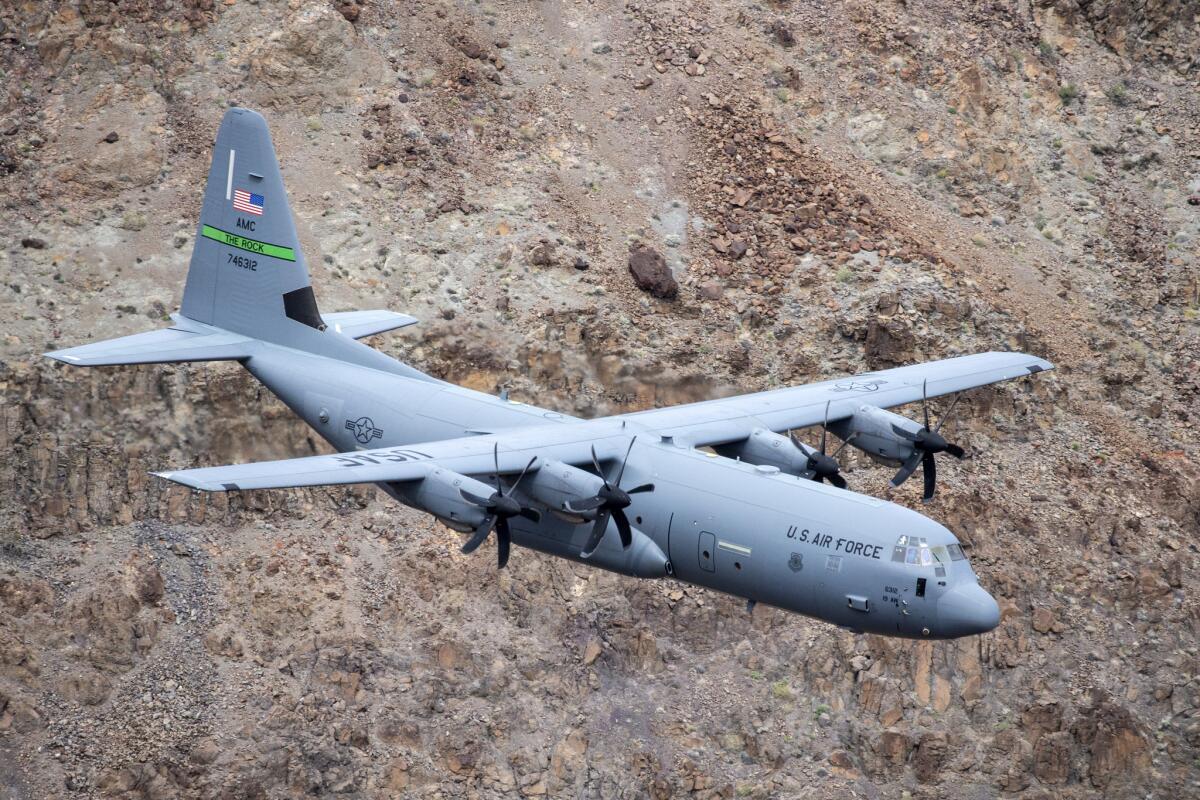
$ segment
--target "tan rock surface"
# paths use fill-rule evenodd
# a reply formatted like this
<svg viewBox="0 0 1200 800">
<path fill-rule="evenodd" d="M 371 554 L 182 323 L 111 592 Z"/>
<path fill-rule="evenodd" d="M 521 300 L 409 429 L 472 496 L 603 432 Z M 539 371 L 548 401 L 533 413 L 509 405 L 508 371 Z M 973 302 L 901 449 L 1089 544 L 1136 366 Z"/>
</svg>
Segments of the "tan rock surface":
<svg viewBox="0 0 1200 800">
<path fill-rule="evenodd" d="M 0 5 L 0 320 L 0 716 L 0 797 L 922 797 L 1186 798 L 1200 792 L 1197 569 L 1200 491 L 1196 420 L 1200 401 L 1200 187 L 1195 9 L 1186 3 L 753 3 L 749 2 L 503 3 L 202 0 L 34 3 Z M 499 576 L 490 557 L 463 558 L 458 536 L 364 488 L 202 496 L 149 478 L 150 469 L 313 454 L 324 446 L 234 365 L 71 370 L 38 358 L 44 350 L 153 328 L 178 305 L 215 126 L 230 102 L 267 113 L 322 309 L 394 307 L 423 323 L 373 344 L 441 377 L 585 415 L 682 402 L 980 350 L 1024 348 L 1056 361 L 1058 372 L 964 396 L 953 431 L 973 457 L 939 471 L 939 501 L 923 510 L 954 529 L 1004 613 L 996 632 L 958 643 L 913 643 L 862 636 L 677 584 L 636 582 L 520 550 Z M 640 290 L 629 273 L 630 246 L 652 248 L 654 273 L 678 285 L 669 301 Z M 883 495 L 889 471 L 847 456 L 851 487 Z M 919 491 L 908 484 L 891 497 L 912 504 Z"/>
</svg>

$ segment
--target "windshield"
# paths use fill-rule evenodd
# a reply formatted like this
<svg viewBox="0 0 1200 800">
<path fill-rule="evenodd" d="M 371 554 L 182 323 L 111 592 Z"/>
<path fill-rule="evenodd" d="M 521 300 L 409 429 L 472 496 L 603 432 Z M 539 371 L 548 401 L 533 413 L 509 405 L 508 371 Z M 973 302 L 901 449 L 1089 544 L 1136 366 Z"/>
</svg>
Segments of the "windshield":
<svg viewBox="0 0 1200 800">
<path fill-rule="evenodd" d="M 931 547 L 923 537 L 900 535 L 894 547 L 892 561 L 920 567 L 935 565 L 944 565 L 951 561 L 966 560 L 961 547 L 958 543 L 953 543 L 947 546 L 937 545 Z"/>
</svg>

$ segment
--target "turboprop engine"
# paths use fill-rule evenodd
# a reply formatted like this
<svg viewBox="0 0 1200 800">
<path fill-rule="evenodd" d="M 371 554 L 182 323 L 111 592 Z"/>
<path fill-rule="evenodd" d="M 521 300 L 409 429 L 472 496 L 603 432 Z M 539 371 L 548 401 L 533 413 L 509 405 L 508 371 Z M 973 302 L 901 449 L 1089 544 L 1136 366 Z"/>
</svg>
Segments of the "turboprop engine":
<svg viewBox="0 0 1200 800">
<path fill-rule="evenodd" d="M 597 475 L 559 461 L 547 460 L 521 486 L 520 495 L 537 501 L 548 507 L 552 513 L 571 524 L 593 523 L 593 529 L 579 556 L 598 566 L 621 573 L 641 577 L 660 577 L 668 572 L 667 558 L 658 545 L 641 531 L 625 522 L 623 533 L 621 521 L 615 523 L 622 540 L 622 549 L 597 549 L 600 539 L 608 529 L 609 519 L 624 520 L 624 501 L 630 499 L 614 484 L 609 484 Z"/>
<path fill-rule="evenodd" d="M 542 462 L 540 469 L 522 484 L 522 493 L 544 504 L 557 516 L 572 524 L 580 524 L 594 517 L 594 513 L 574 511 L 568 508 L 569 501 L 595 496 L 604 484 L 604 480 L 598 476 L 559 461 L 547 460 Z"/>
<path fill-rule="evenodd" d="M 840 488 L 846 488 L 846 480 L 841 477 L 839 464 L 833 456 L 825 455 L 826 436 L 823 429 L 821 450 L 811 448 L 794 437 L 784 436 L 763 428 L 755 428 L 746 439 L 714 448 L 720 455 L 730 458 L 735 458 L 748 463 L 775 466 L 782 472 L 821 482 L 827 480 Z"/>
<path fill-rule="evenodd" d="M 465 501 L 460 491 L 465 490 L 477 495 L 488 496 L 494 491 L 492 487 L 473 478 L 445 469 L 437 468 L 404 494 L 415 505 L 431 513 L 449 527 L 460 532 L 472 532 L 484 519 L 486 512 L 483 508 Z"/>
<path fill-rule="evenodd" d="M 511 535 L 508 520 L 519 515 L 536 523 L 541 520 L 541 512 L 520 502 L 512 496 L 537 459 L 532 458 L 509 488 L 505 488 L 500 478 L 498 443 L 494 449 L 496 489 L 472 478 L 443 468 L 436 468 L 411 489 L 400 488 L 393 484 L 397 491 L 419 507 L 433 514 L 450 527 L 461 532 L 473 531 L 473 535 L 461 548 L 463 553 L 470 553 L 477 549 L 494 530 L 497 536 L 498 566 L 504 568 L 510 555 Z"/>
<path fill-rule="evenodd" d="M 936 469 L 935 454 L 945 452 L 958 459 L 962 459 L 966 453 L 960 446 L 949 442 L 939 433 L 954 408 L 954 403 L 936 426 L 931 426 L 923 389 L 923 424 L 875 406 L 862 405 L 851 416 L 830 423 L 829 428 L 837 435 L 878 462 L 900 467 L 889 484 L 894 488 L 902 484 L 915 470 L 918 465 L 922 466 L 924 482 L 923 500 L 928 501 L 933 497 L 936 486 Z"/>
</svg>

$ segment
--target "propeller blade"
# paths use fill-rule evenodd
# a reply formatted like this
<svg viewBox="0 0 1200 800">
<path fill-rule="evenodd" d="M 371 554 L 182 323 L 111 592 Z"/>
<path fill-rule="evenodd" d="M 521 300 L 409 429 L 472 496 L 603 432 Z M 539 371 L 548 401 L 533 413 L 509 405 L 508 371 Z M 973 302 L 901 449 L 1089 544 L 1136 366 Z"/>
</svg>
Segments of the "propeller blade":
<svg viewBox="0 0 1200 800">
<path fill-rule="evenodd" d="M 486 539 L 497 519 L 494 515 L 488 513 L 476 529 L 473 535 L 461 548 L 461 552 L 465 554 L 469 554 L 475 551 Z"/>
<path fill-rule="evenodd" d="M 827 428 L 829 411 L 831 401 L 827 401 L 825 409 L 824 419 L 822 425 L 822 431 L 820 443 L 820 453 L 825 454 L 826 450 L 828 427 Z"/>
<path fill-rule="evenodd" d="M 588 539 L 581 553 L 581 557 L 587 558 L 592 555 L 602 539 L 607 529 L 610 513 L 606 510 L 598 514 L 594 523 Z"/>
<path fill-rule="evenodd" d="M 534 455 L 519 475 L 507 494 L 510 496 L 516 489 L 534 463 L 538 459 Z"/>
<path fill-rule="evenodd" d="M 609 486 L 608 481 L 601 467 L 593 444 L 591 447 L 591 453 L 593 464 L 598 475 L 604 482 L 604 486 Z"/>
<path fill-rule="evenodd" d="M 498 561 L 498 568 L 504 568 L 508 562 L 511 548 L 511 536 L 509 526 L 506 518 L 502 517 L 498 519 L 496 526 Z"/>
<path fill-rule="evenodd" d="M 839 474 L 833 474 L 828 477 L 831 484 L 840 489 L 847 489 L 847 481 Z"/>
<path fill-rule="evenodd" d="M 922 406 L 924 421 L 924 426 L 925 430 L 930 430 L 930 421 L 927 402 L 927 380 L 923 380 L 922 389 Z"/>
<path fill-rule="evenodd" d="M 627 517 L 621 509 L 615 509 L 613 512 L 613 517 L 618 529 L 623 549 L 628 549 L 632 543 L 632 531 Z"/>
<path fill-rule="evenodd" d="M 831 457 L 835 459 L 846 446 L 850 444 L 853 439 L 857 437 L 858 433 L 854 432 L 842 442 L 834 452 Z"/>
<path fill-rule="evenodd" d="M 468 502 L 479 507 L 486 508 L 490 506 L 491 504 L 490 500 L 481 497 L 465 490 L 460 489 L 460 495 Z"/>
<path fill-rule="evenodd" d="M 625 456 L 620 466 L 614 485 L 619 486 L 623 475 L 623 473 L 633 446 L 636 441 L 636 434 L 631 440 Z"/>
<path fill-rule="evenodd" d="M 965 456 L 965 450 L 959 445 L 951 443 L 947 445 L 946 452 L 957 459 L 963 459 Z"/>
<path fill-rule="evenodd" d="M 643 484 L 628 490 L 625 492 L 630 495 L 634 494 L 654 491 L 655 487 L 654 483 L 646 483 L 648 484 Z"/>
<path fill-rule="evenodd" d="M 899 470 L 890 482 L 890 485 L 894 488 L 898 487 L 911 476 L 920 462 L 923 456 L 922 451 L 915 450 L 902 465 Z"/>
<path fill-rule="evenodd" d="M 495 478 L 498 493 L 503 494 L 501 481 L 500 477 L 498 455 L 498 440 L 494 445 L 494 456 Z"/>
<path fill-rule="evenodd" d="M 535 523 L 539 523 L 541 520 L 541 514 L 538 510 L 533 508 L 524 507 L 520 510 L 519 515 Z"/>
<path fill-rule="evenodd" d="M 580 512 L 593 510 L 600 507 L 604 502 L 603 498 L 595 495 L 594 497 L 567 501 L 566 506 L 569 511 Z"/>
<path fill-rule="evenodd" d="M 939 432 L 948 419 L 950 419 L 961 396 L 960 394 L 956 394 L 953 399 L 951 405 L 937 425 L 934 429 L 935 433 Z"/>
<path fill-rule="evenodd" d="M 936 484 L 936 461 L 933 453 L 926 453 L 922 459 L 924 485 L 923 502 L 929 502 L 934 495 Z"/>
</svg>

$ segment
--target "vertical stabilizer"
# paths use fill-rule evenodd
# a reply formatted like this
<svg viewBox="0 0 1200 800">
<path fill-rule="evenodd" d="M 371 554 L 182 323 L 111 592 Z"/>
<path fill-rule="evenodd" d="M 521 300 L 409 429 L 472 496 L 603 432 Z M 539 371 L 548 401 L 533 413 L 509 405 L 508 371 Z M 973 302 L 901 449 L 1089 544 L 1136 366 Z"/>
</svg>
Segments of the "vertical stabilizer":
<svg viewBox="0 0 1200 800">
<path fill-rule="evenodd" d="M 286 342 L 294 338 L 297 324 L 319 329 L 322 325 L 266 121 L 261 115 L 248 109 L 232 108 L 227 111 L 218 132 L 181 308 L 187 318 L 267 341 Z"/>
</svg>

